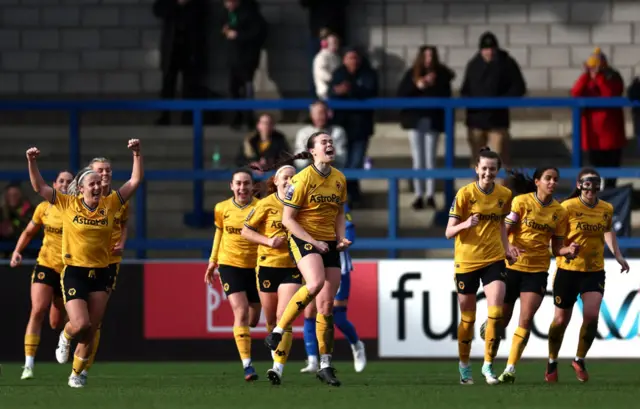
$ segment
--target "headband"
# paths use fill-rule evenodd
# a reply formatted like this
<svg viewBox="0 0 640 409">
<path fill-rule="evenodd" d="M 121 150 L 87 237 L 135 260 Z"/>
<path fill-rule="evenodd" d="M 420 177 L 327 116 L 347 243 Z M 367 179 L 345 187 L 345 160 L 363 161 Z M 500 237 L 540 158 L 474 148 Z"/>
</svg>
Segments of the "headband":
<svg viewBox="0 0 640 409">
<path fill-rule="evenodd" d="M 294 166 L 290 165 L 286 165 L 281 167 L 280 167 L 276 172 L 274 177 L 277 178 L 278 174 L 283 170 L 289 168 L 293 169 L 294 171 L 296 170 Z"/>
</svg>

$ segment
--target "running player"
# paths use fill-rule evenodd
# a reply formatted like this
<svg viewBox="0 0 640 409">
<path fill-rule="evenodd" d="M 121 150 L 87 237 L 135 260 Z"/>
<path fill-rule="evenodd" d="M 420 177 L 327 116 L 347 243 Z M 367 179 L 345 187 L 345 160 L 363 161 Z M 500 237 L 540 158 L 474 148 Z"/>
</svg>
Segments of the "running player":
<svg viewBox="0 0 640 409">
<path fill-rule="evenodd" d="M 514 263 L 518 251 L 510 247 L 503 218 L 509 213 L 512 193 L 508 188 L 494 183 L 502 161 L 498 155 L 484 147 L 479 153 L 475 169 L 479 180 L 460 188 L 450 210 L 448 223 L 445 234 L 448 239 L 455 237 L 455 278 L 461 315 L 461 321 L 458 328 L 459 368 L 460 384 L 473 384 L 470 360 L 471 343 L 473 338 L 476 313 L 476 295 L 481 280 L 483 285 L 488 305 L 488 322 L 486 334 L 484 363 L 481 372 L 489 385 L 500 383 L 493 370 L 493 361 L 496 355 L 503 314 L 503 306 L 506 287 L 505 258 Z"/>
<path fill-rule="evenodd" d="M 283 204 L 282 199 L 285 195 L 290 179 L 297 173 L 293 166 L 285 165 L 277 170 L 274 176 L 267 181 L 267 192 L 269 196 L 259 201 L 247 218 L 242 229 L 242 236 L 251 242 L 258 244 L 258 257 L 257 276 L 260 300 L 266 319 L 268 332 L 271 332 L 280 318 L 289 301 L 302 285 L 302 277 L 290 256 L 287 246 L 287 234 L 282 224 Z M 275 351 L 273 368 L 267 371 L 267 376 L 273 385 L 277 385 L 281 383 L 284 368 L 290 352 L 292 341 L 292 328 L 288 326 L 285 330 L 282 340 Z"/>
<path fill-rule="evenodd" d="M 112 246 L 109 268 L 110 272 L 109 281 L 110 292 L 109 297 L 116 287 L 116 281 L 123 252 L 127 236 L 127 223 L 129 212 L 129 204 L 128 200 L 115 215 L 111 242 Z M 93 170 L 101 176 L 101 183 L 103 194 L 105 197 L 116 192 L 112 188 L 112 170 L 110 161 L 106 158 L 102 157 L 98 157 L 91 160 L 90 165 L 84 170 Z M 100 323 L 95 334 L 92 345 L 92 351 L 86 367 L 80 376 L 82 381 L 86 383 L 88 375 L 88 372 L 94 363 L 100 340 L 102 323 Z M 68 360 L 70 345 L 70 341 L 63 336 L 59 338 L 59 343 L 56 352 L 56 358 L 59 363 L 66 363 Z"/>
<path fill-rule="evenodd" d="M 580 383 L 588 381 L 589 377 L 585 364 L 585 358 L 596 336 L 600 309 L 605 287 L 604 248 L 605 242 L 621 267 L 621 272 L 629 272 L 629 265 L 620 252 L 615 232 L 611 231 L 612 226 L 613 208 L 611 204 L 599 199 L 598 195 L 601 185 L 601 177 L 595 169 L 585 168 L 580 171 L 574 192 L 562 203 L 568 214 L 569 229 L 565 243 L 579 245 L 579 252 L 574 259 L 563 257 L 557 257 L 557 269 L 553 285 L 555 312 L 548 334 L 549 350 L 549 359 L 544 379 L 551 383 L 558 381 L 557 361 L 566 328 L 569 323 L 575 302 L 579 294 L 583 305 L 583 318 L 576 355 L 572 366 Z"/>
<path fill-rule="evenodd" d="M 211 254 L 204 280 L 208 285 L 212 285 L 215 274 L 219 274 L 219 278 L 234 314 L 234 323 L 233 330 L 235 340 L 244 369 L 244 377 L 246 381 L 257 381 L 258 376 L 252 364 L 250 327 L 256 327 L 260 317 L 260 300 L 256 283 L 256 277 L 257 245 L 246 240 L 241 235 L 244 222 L 256 206 L 259 200 L 252 196 L 254 181 L 250 170 L 241 169 L 234 172 L 230 186 L 233 194 L 231 198 L 215 205 L 214 216 L 216 230 Z"/>
<path fill-rule="evenodd" d="M 334 301 L 334 307 L 333 312 L 335 325 L 346 337 L 351 347 L 354 360 L 354 370 L 359 373 L 363 371 L 367 362 L 364 344 L 359 338 L 355 326 L 347 319 L 347 308 L 350 291 L 350 275 L 353 270 L 353 265 L 348 251 L 344 251 L 340 253 L 341 269 L 341 281 L 339 289 Z M 316 372 L 318 368 L 318 346 L 317 339 L 315 335 L 315 318 L 316 312 L 315 302 L 311 302 L 305 309 L 304 315 L 305 317 L 303 334 L 307 355 L 307 366 L 301 369 L 302 373 Z M 345 204 L 346 232 L 346 237 L 352 244 L 355 240 L 355 227 L 347 204 Z"/>
<path fill-rule="evenodd" d="M 505 220 L 507 231 L 512 245 L 525 251 L 511 267 L 507 268 L 506 290 L 503 313 L 503 328 L 507 327 L 511 319 L 515 302 L 520 297 L 520 312 L 518 324 L 514 334 L 506 369 L 499 377 L 500 382 L 515 382 L 515 367 L 521 357 L 527 343 L 533 318 L 541 304 L 547 287 L 548 270 L 551 258 L 549 243 L 551 242 L 553 255 L 574 258 L 578 250 L 578 246 L 574 244 L 563 248 L 564 239 L 568 228 L 566 211 L 553 197 L 559 178 L 559 173 L 556 167 L 542 167 L 536 169 L 531 179 L 520 172 L 512 172 L 512 188 L 515 194 L 511 207 L 511 211 Z"/>
<path fill-rule="evenodd" d="M 305 280 L 305 285 L 300 288 L 289 302 L 277 326 L 265 339 L 265 344 L 272 350 L 276 350 L 282 339 L 284 332 L 303 311 L 306 306 L 315 298 L 317 303 L 316 331 L 319 343 L 320 367 L 317 376 L 320 380 L 334 386 L 339 386 L 340 382 L 335 376 L 335 370 L 331 365 L 331 357 L 333 352 L 334 336 L 333 302 L 340 284 L 340 259 L 339 252 L 347 249 L 350 243 L 346 238 L 344 204 L 346 200 L 346 179 L 342 173 L 331 166 L 335 158 L 335 151 L 331 136 L 321 131 L 311 135 L 307 143 L 307 151 L 302 157 L 313 157 L 313 163 L 294 176 L 284 198 L 285 205 L 282 223 L 289 232 L 289 248 L 296 263 Z M 296 155 L 296 159 L 302 156 Z"/>
<path fill-rule="evenodd" d="M 85 387 L 80 375 L 85 368 L 91 353 L 91 344 L 99 323 L 101 322 L 108 299 L 110 245 L 115 215 L 133 194 L 143 179 L 143 167 L 139 140 L 133 139 L 128 141 L 128 147 L 133 153 L 133 168 L 131 178 L 116 193 L 106 197 L 102 196 L 101 177 L 91 169 L 79 173 L 69 187 L 68 194 L 56 193 L 42 178 L 37 166 L 36 159 L 40 153 L 37 148 L 31 148 L 26 152 L 31 183 L 35 191 L 61 211 L 63 223 L 62 256 L 65 265 L 61 277 L 62 292 L 69 321 L 65 326 L 62 337 L 79 340 L 73 362 L 73 369 L 68 383 L 70 387 L 78 388 Z"/>
<path fill-rule="evenodd" d="M 37 263 L 33 271 L 31 281 L 31 312 L 24 339 L 25 349 L 25 363 L 21 378 L 23 380 L 33 379 L 34 375 L 35 356 L 39 345 L 42 326 L 46 312 L 49 308 L 49 322 L 52 329 L 57 330 L 61 329 L 65 315 L 60 282 L 60 275 L 64 266 L 62 258 L 62 220 L 60 212 L 51 203 L 44 201 L 36 207 L 31 223 L 26 227 L 18 240 L 10 262 L 11 267 L 18 267 L 22 262 L 22 252 L 41 228 L 44 228 L 44 239 L 38 255 Z M 69 185 L 73 179 L 73 175 L 67 171 L 61 171 L 57 176 L 52 188 L 62 193 L 66 193 Z"/>
</svg>

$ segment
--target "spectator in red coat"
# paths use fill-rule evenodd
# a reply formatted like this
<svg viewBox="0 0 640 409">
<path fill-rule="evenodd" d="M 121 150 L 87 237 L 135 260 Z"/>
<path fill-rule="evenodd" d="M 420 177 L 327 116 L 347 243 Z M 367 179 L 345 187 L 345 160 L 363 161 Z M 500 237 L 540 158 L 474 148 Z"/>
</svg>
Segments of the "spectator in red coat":
<svg viewBox="0 0 640 409">
<path fill-rule="evenodd" d="M 620 167 L 622 160 L 622 150 L 626 143 L 624 113 L 622 108 L 590 108 L 582 110 L 581 127 L 581 148 L 587 155 L 592 165 L 596 167 Z M 621 74 L 608 65 L 606 57 L 597 47 L 585 63 L 585 72 L 578 78 L 571 91 L 572 97 L 621 97 L 624 90 L 624 83 Z M 604 188 L 616 187 L 616 179 L 605 180 Z"/>
</svg>

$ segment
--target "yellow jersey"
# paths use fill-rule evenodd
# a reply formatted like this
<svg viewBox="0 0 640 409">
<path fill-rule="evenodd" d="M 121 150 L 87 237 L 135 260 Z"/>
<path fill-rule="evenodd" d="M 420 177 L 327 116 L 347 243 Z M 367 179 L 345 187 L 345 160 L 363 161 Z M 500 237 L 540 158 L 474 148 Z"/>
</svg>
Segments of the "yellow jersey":
<svg viewBox="0 0 640 409">
<path fill-rule="evenodd" d="M 111 255 L 111 238 L 113 230 L 115 216 L 125 203 L 119 193 L 100 198 L 98 205 L 93 209 L 86 205 L 81 196 L 71 196 L 54 191 L 52 202 L 53 206 L 61 212 L 63 222 L 62 249 L 63 264 L 80 267 L 101 268 L 108 267 Z"/>
<path fill-rule="evenodd" d="M 125 227 L 128 221 L 129 215 L 129 202 L 127 201 L 116 214 L 114 218 L 114 222 L 112 235 L 111 240 L 111 246 L 112 248 L 121 241 L 123 227 Z M 119 263 L 122 261 L 122 255 L 116 255 L 118 256 L 111 255 L 110 260 L 110 264 Z M 116 193 L 113 190 L 111 194 Z"/>
<path fill-rule="evenodd" d="M 288 233 L 282 224 L 282 217 L 284 204 L 276 192 L 259 201 L 257 205 L 250 212 L 245 221 L 244 226 L 269 238 L 273 238 L 279 236 L 286 238 Z M 281 248 L 272 248 L 268 246 L 258 245 L 258 266 L 281 268 L 291 268 L 295 267 L 286 244 Z"/>
<path fill-rule="evenodd" d="M 553 237 L 561 239 L 565 239 L 568 228 L 568 216 L 566 211 L 558 201 L 552 199 L 550 203 L 544 204 L 537 198 L 536 193 L 518 195 L 512 200 L 511 212 L 504 221 L 512 227 L 509 239 L 511 244 L 526 251 L 509 268 L 518 271 L 531 273 L 548 272 L 551 258 L 550 247 L 550 242 Z"/>
<path fill-rule="evenodd" d="M 44 237 L 42 245 L 37 258 L 37 263 L 42 266 L 48 267 L 61 274 L 64 264 L 63 265 L 62 251 L 63 222 L 61 212 L 50 203 L 45 201 L 39 204 L 36 208 L 32 217 L 32 221 L 35 225 L 42 226 L 44 233 Z"/>
<path fill-rule="evenodd" d="M 449 213 L 449 217 L 453 217 L 463 222 L 474 214 L 478 214 L 479 220 L 477 225 L 461 231 L 455 237 L 454 257 L 455 273 L 460 274 L 472 272 L 487 266 L 497 261 L 505 260 L 505 251 L 501 237 L 501 228 L 504 218 L 509 212 L 512 193 L 508 188 L 497 184 L 489 191 L 483 191 L 476 181 L 461 188 L 457 193 Z"/>
<path fill-rule="evenodd" d="M 241 206 L 235 202 L 234 197 L 216 204 L 214 211 L 214 218 L 215 226 L 221 233 L 218 255 L 212 254 L 212 258 L 218 258 L 216 263 L 241 268 L 255 268 L 257 259 L 257 244 L 252 243 L 241 236 L 242 227 L 250 212 L 255 208 L 259 200 L 253 197 L 248 204 Z"/>
<path fill-rule="evenodd" d="M 592 206 L 587 204 L 578 197 L 564 201 L 562 205 L 568 213 L 568 230 L 566 242 L 579 244 L 580 248 L 577 257 L 572 260 L 568 260 L 564 257 L 557 257 L 557 266 L 562 269 L 581 272 L 594 272 L 604 270 L 604 233 L 609 232 L 612 226 L 613 206 L 607 202 L 599 200 Z"/>
<path fill-rule="evenodd" d="M 284 199 L 284 204 L 298 210 L 297 222 L 316 240 L 325 241 L 336 241 L 336 220 L 338 213 L 343 206 L 347 199 L 346 180 L 344 174 L 332 166 L 327 174 L 322 174 L 312 163 L 292 178 Z"/>
</svg>

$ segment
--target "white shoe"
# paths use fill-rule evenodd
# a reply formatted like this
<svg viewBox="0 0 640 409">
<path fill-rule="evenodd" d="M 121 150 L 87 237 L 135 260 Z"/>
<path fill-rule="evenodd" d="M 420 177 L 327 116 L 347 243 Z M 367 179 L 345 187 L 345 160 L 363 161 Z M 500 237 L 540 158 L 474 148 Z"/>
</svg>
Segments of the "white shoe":
<svg viewBox="0 0 640 409">
<path fill-rule="evenodd" d="M 70 343 L 64 336 L 64 332 L 60 332 L 59 341 L 55 352 L 57 363 L 64 364 L 68 362 L 69 356 L 70 347 Z"/>
<path fill-rule="evenodd" d="M 21 380 L 29 380 L 34 378 L 34 372 L 32 367 L 23 367 L 23 371 L 21 376 Z"/>
<path fill-rule="evenodd" d="M 494 373 L 492 364 L 483 364 L 481 372 L 484 377 L 488 385 L 495 385 L 501 382 L 499 380 L 495 373 Z"/>
<path fill-rule="evenodd" d="M 80 377 L 80 376 L 71 375 L 69 378 L 68 382 L 68 386 L 72 387 L 73 388 L 82 388 L 85 386 Z"/>
<path fill-rule="evenodd" d="M 361 372 L 365 369 L 367 362 L 365 347 L 364 343 L 362 341 L 358 341 L 356 344 L 351 346 L 353 354 L 354 362 L 354 368 L 357 373 Z"/>
<path fill-rule="evenodd" d="M 318 364 L 317 362 L 313 362 L 307 361 L 307 366 L 301 369 L 300 372 L 303 373 L 316 373 L 318 370 Z"/>
</svg>

